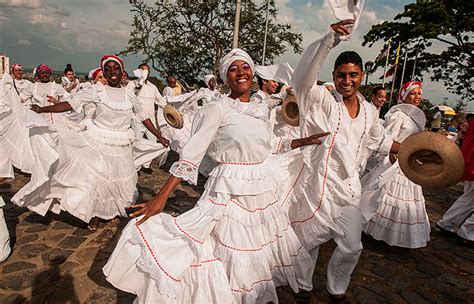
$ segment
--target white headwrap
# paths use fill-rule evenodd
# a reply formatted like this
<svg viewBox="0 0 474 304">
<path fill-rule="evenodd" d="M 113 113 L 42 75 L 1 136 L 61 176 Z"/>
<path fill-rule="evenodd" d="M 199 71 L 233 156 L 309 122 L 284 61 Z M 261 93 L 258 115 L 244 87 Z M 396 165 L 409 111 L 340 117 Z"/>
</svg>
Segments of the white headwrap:
<svg viewBox="0 0 474 304">
<path fill-rule="evenodd" d="M 215 80 L 215 76 L 213 74 L 209 74 L 205 76 L 204 77 L 204 82 L 207 87 L 209 87 L 209 81 L 214 78 Z"/>
<path fill-rule="evenodd" d="M 249 64 L 253 72 L 255 67 L 253 60 L 251 58 L 248 53 L 238 48 L 234 48 L 226 55 L 221 59 L 219 70 L 220 76 L 224 83 L 225 84 L 227 84 L 227 73 L 228 69 L 233 62 L 237 60 L 242 60 Z"/>
<path fill-rule="evenodd" d="M 420 89 L 422 93 L 422 83 L 417 81 L 409 81 L 403 85 L 399 92 L 398 99 L 398 103 L 403 103 L 411 91 L 416 88 L 420 88 Z"/>
<path fill-rule="evenodd" d="M 273 80 L 282 83 L 286 85 L 292 85 L 291 78 L 294 71 L 288 63 L 284 63 L 282 64 L 277 64 L 265 66 L 257 65 L 255 67 L 255 73 L 260 77 L 265 80 Z"/>
</svg>

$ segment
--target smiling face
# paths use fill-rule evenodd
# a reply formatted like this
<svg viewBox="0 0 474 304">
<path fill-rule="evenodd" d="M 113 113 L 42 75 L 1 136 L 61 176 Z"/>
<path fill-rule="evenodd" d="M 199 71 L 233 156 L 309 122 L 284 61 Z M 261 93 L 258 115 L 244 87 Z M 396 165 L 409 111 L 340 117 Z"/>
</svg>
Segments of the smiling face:
<svg viewBox="0 0 474 304">
<path fill-rule="evenodd" d="M 97 75 L 95 79 L 94 80 L 95 83 L 100 82 L 104 85 L 108 84 L 107 83 L 107 80 L 103 74 L 103 73 L 101 70 Z"/>
<path fill-rule="evenodd" d="M 403 103 L 407 104 L 411 104 L 417 106 L 417 108 L 420 104 L 422 99 L 422 93 L 421 88 L 417 87 L 416 87 L 409 92 Z"/>
<path fill-rule="evenodd" d="M 120 87 L 120 83 L 122 79 L 123 72 L 120 65 L 116 62 L 111 60 L 105 63 L 103 73 L 109 85 L 113 87 Z"/>
<path fill-rule="evenodd" d="M 12 72 L 13 72 L 13 75 L 16 80 L 21 80 L 22 78 L 22 74 L 23 72 L 21 68 L 17 67 L 15 68 L 14 68 Z"/>
<path fill-rule="evenodd" d="M 46 69 L 42 69 L 38 74 L 39 74 L 39 78 L 40 82 L 45 83 L 50 82 L 51 72 Z"/>
<path fill-rule="evenodd" d="M 215 78 L 211 78 L 208 83 L 208 85 L 209 89 L 213 91 L 216 87 L 216 80 Z"/>
<path fill-rule="evenodd" d="M 377 108 L 381 108 L 384 104 L 386 100 L 387 96 L 387 95 L 386 91 L 381 89 L 382 90 L 378 90 L 376 94 L 372 96 L 372 102 Z"/>
<path fill-rule="evenodd" d="M 333 78 L 336 88 L 337 92 L 342 95 L 344 99 L 348 99 L 355 98 L 359 88 L 364 76 L 362 69 L 357 65 L 353 63 L 346 63 L 338 66 L 336 68 L 333 72 Z"/>
<path fill-rule="evenodd" d="M 229 67 L 227 71 L 227 81 L 231 91 L 230 97 L 235 99 L 236 98 L 244 98 L 243 101 L 247 101 L 246 95 L 250 95 L 250 89 L 252 84 L 253 78 L 253 72 L 251 66 L 246 62 L 242 60 L 235 60 Z"/>
<path fill-rule="evenodd" d="M 270 95 L 275 93 L 278 87 L 278 82 L 277 82 L 273 80 L 263 80 L 263 87 L 262 87 L 265 92 Z"/>
</svg>

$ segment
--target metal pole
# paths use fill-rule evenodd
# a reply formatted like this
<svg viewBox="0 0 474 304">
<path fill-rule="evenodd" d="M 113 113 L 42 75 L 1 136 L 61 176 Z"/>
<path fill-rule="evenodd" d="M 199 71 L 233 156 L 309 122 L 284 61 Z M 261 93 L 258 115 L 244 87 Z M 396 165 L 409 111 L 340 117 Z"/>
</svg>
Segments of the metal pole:
<svg viewBox="0 0 474 304">
<path fill-rule="evenodd" d="M 236 0 L 236 9 L 234 26 L 233 41 L 232 48 L 237 48 L 238 46 L 238 38 L 239 30 L 240 16 L 241 4 L 241 0 Z"/>
<path fill-rule="evenodd" d="M 390 55 L 390 48 L 391 40 L 389 40 L 388 43 L 388 53 L 386 58 L 386 62 L 384 67 L 383 82 L 382 87 L 386 86 L 385 85 L 386 80 L 386 76 L 385 76 L 388 63 L 388 62 Z"/>
<path fill-rule="evenodd" d="M 406 64 L 407 58 L 407 56 L 408 52 L 406 51 L 404 59 L 404 62 L 402 72 L 401 78 L 400 89 L 402 88 L 403 84 L 404 77 Z"/>
<path fill-rule="evenodd" d="M 391 107 L 393 93 L 395 84 L 397 71 L 398 67 L 398 63 L 395 67 L 394 73 L 393 75 L 391 91 L 390 91 L 389 108 Z"/>
<path fill-rule="evenodd" d="M 416 54 L 415 56 L 413 69 L 411 79 L 413 81 L 415 76 L 416 66 L 417 59 L 418 55 L 418 46 L 416 49 Z"/>
<path fill-rule="evenodd" d="M 267 4 L 266 17 L 265 26 L 264 41 L 262 57 L 262 65 L 266 64 L 265 63 L 265 60 L 266 46 L 268 30 L 269 16 L 270 0 L 267 0 Z"/>
</svg>

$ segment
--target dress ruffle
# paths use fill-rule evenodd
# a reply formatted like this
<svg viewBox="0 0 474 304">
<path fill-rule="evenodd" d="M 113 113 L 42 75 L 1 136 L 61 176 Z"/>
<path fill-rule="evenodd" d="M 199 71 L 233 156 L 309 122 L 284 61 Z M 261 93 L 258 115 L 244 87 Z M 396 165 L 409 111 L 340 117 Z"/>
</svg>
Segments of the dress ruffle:
<svg viewBox="0 0 474 304">
<path fill-rule="evenodd" d="M 379 184 L 380 190 L 375 193 L 372 200 L 379 205 L 370 221 L 364 226 L 364 231 L 376 239 L 384 241 L 390 245 L 395 246 L 411 248 L 417 248 L 426 246 L 430 238 L 430 225 L 425 207 L 425 200 L 420 186 L 415 184 L 406 178 L 396 162 L 384 175 L 391 174 L 387 176 L 382 176 Z"/>
<path fill-rule="evenodd" d="M 116 249 L 103 269 L 108 280 L 117 287 L 137 294 L 140 302 L 146 302 L 147 295 L 142 290 L 152 290 L 156 297 L 154 301 L 174 303 L 189 303 L 190 299 L 195 303 L 248 303 L 277 301 L 275 286 L 289 284 L 296 291 L 300 288 L 311 288 L 311 275 L 308 270 L 311 264 L 311 257 L 302 247 L 281 209 L 273 208 L 252 208 L 246 205 L 246 210 L 242 210 L 242 206 L 217 202 L 212 203 L 206 193 L 202 196 L 208 198 L 199 200 L 197 207 L 175 218 L 165 214 L 152 217 L 140 226 L 136 226 L 136 221 L 132 220 L 124 230 Z M 130 276 L 140 278 L 141 287 L 131 290 L 128 282 Z M 260 204 L 265 197 L 259 197 L 243 202 L 243 205 Z M 201 292 L 205 292 L 205 297 L 200 298 L 199 293 L 194 287 L 201 284 Z M 264 216 L 255 216 L 256 212 L 268 214 Z M 217 286 L 213 280 L 222 280 Z M 153 277 L 152 281 L 146 281 L 148 277 Z M 129 260 L 137 261 L 136 265 Z M 124 270 L 123 265 L 129 265 Z"/>
</svg>

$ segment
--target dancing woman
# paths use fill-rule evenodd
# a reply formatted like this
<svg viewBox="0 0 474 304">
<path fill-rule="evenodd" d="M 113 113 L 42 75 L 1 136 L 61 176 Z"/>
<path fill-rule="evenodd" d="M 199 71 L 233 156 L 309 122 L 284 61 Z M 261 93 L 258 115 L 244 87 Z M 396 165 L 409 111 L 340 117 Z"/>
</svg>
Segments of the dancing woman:
<svg viewBox="0 0 474 304">
<path fill-rule="evenodd" d="M 327 134 L 319 134 L 291 141 L 274 140 L 268 117 L 268 106 L 250 102 L 250 88 L 252 83 L 254 63 L 247 53 L 239 49 L 234 49 L 222 59 L 220 70 L 221 79 L 230 86 L 230 95 L 219 98 L 199 109 L 194 119 L 191 138 L 183 148 L 180 160 L 173 165 L 170 171 L 171 175 L 156 197 L 150 203 L 134 205 L 138 210 L 132 216 L 143 216 L 129 222 L 109 260 L 103 269 L 108 281 L 118 288 L 136 294 L 140 303 L 256 303 L 278 302 L 275 286 L 288 284 L 296 291 L 300 288 L 310 288 L 312 273 L 308 270 L 311 259 L 298 240 L 289 223 L 288 217 L 280 206 L 279 193 L 274 170 L 268 159 L 270 154 L 310 144 L 321 144 L 318 138 Z M 204 192 L 193 209 L 177 217 L 159 213 L 163 210 L 170 194 L 183 180 L 193 184 L 197 183 L 198 169 L 205 154 L 218 164 L 210 173 Z"/>
<path fill-rule="evenodd" d="M 368 221 L 363 230 L 377 240 L 382 240 L 390 245 L 409 248 L 417 248 L 426 246 L 430 233 L 430 225 L 425 207 L 425 201 L 422 191 L 422 187 L 409 180 L 401 170 L 394 154 L 386 157 L 370 172 L 362 180 L 363 187 L 362 204 L 363 217 Z M 402 143 L 408 136 L 424 130 L 426 121 L 425 113 L 419 108 L 422 98 L 422 82 L 409 81 L 403 86 L 399 94 L 399 104 L 391 108 L 385 116 L 384 126 L 387 133 L 397 142 Z"/>
<path fill-rule="evenodd" d="M 20 190 L 13 198 L 14 202 L 44 216 L 49 209 L 56 212 L 63 210 L 86 222 L 90 222 L 89 229 L 93 231 L 97 229 L 98 218 L 108 220 L 118 216 L 127 216 L 125 210 L 137 197 L 137 177 L 132 150 L 134 135 L 131 124 L 134 113 L 138 115 L 144 124 L 158 139 L 165 147 L 169 143 L 153 125 L 140 108 L 133 91 L 129 91 L 120 86 L 123 69 L 122 60 L 115 56 L 104 56 L 100 64 L 109 85 L 104 85 L 99 82 L 75 94 L 66 101 L 50 106 L 32 105 L 32 110 L 38 113 L 54 113 L 68 111 L 80 112 L 84 106 L 95 104 L 96 108 L 94 117 L 82 121 L 84 130 L 78 132 L 63 128 L 57 128 L 57 144 L 52 141 L 51 153 L 36 151 L 45 160 L 40 163 L 42 170 L 37 173 L 33 172 L 32 181 Z M 45 133 L 39 139 L 46 139 L 49 134 L 42 128 L 37 128 Z"/>
</svg>

